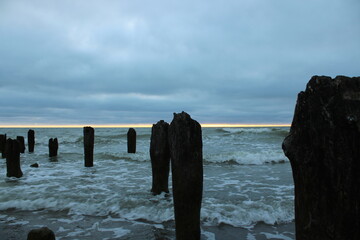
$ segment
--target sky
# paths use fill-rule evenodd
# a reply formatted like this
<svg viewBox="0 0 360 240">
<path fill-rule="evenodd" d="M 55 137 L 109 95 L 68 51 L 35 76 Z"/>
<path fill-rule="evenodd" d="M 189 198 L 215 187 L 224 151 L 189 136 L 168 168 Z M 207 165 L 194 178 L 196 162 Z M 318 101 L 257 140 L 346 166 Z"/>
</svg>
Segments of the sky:
<svg viewBox="0 0 360 240">
<path fill-rule="evenodd" d="M 291 123 L 297 96 L 313 75 L 324 75 L 334 77 L 338 75 L 360 76 L 360 0 L 354 0 L 187 0 L 104 0 L 100 1 L 86 0 L 0 0 L 0 125 L 13 124 L 125 124 L 154 123 L 161 119 L 170 122 L 174 112 L 186 111 L 200 123 L 280 123 L 287 124 Z"/>
</svg>

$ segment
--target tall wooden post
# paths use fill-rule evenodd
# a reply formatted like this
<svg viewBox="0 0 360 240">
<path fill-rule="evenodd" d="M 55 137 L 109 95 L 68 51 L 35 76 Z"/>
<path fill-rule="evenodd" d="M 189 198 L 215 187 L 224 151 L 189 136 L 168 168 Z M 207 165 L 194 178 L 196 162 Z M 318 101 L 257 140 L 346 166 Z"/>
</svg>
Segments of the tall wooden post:
<svg viewBox="0 0 360 240">
<path fill-rule="evenodd" d="M 127 136 L 127 141 L 128 153 L 136 153 L 136 132 L 134 128 L 130 128 L 128 131 Z"/>
<path fill-rule="evenodd" d="M 152 126 L 152 130 L 150 146 L 150 153 L 152 169 L 152 187 L 151 191 L 155 196 L 163 192 L 169 193 L 168 186 L 168 182 L 170 163 L 170 155 L 168 139 L 168 132 L 169 124 L 161 120 Z"/>
<path fill-rule="evenodd" d="M 25 141 L 23 136 L 17 136 L 17 140 L 19 143 L 20 149 L 20 153 L 25 153 Z"/>
<path fill-rule="evenodd" d="M 20 145 L 18 141 L 17 140 L 13 140 L 9 138 L 6 143 L 6 155 L 7 173 L 7 177 L 15 177 L 19 178 L 23 176 L 23 174 L 21 170 L 20 161 Z"/>
<path fill-rule="evenodd" d="M 200 240 L 200 214 L 202 197 L 203 183 L 203 167 L 202 144 L 202 133 L 200 124 L 194 120 L 187 113 L 183 112 L 179 114 L 174 114 L 174 118 L 171 123 L 169 129 L 169 138 L 171 161 L 173 193 L 175 217 L 176 235 L 177 240 Z"/>
<path fill-rule="evenodd" d="M 6 134 L 1 134 L 0 137 L 0 150 L 2 154 L 2 158 L 6 158 Z"/>
<path fill-rule="evenodd" d="M 35 138 L 35 134 L 34 130 L 30 129 L 28 132 L 28 150 L 30 153 L 34 152 Z"/>
<path fill-rule="evenodd" d="M 57 156 L 58 148 L 58 142 L 57 138 L 50 138 L 49 141 L 48 145 L 49 149 L 49 157 L 53 157 Z"/>
<path fill-rule="evenodd" d="M 89 127 L 84 127 L 83 131 L 84 135 L 84 153 L 85 167 L 92 167 L 93 165 L 93 161 L 94 143 L 94 128 L 87 126 Z"/>
<path fill-rule="evenodd" d="M 300 240 L 321 239 L 344 240 L 355 240 L 360 239 L 360 77 L 351 78 L 339 76 L 334 79 L 323 76 L 313 76 L 307 85 L 305 91 L 299 93 L 294 116 L 290 132 L 283 142 L 283 148 L 285 155 L 289 158 L 292 167 L 295 189 L 295 215 L 296 239 Z"/>
</svg>

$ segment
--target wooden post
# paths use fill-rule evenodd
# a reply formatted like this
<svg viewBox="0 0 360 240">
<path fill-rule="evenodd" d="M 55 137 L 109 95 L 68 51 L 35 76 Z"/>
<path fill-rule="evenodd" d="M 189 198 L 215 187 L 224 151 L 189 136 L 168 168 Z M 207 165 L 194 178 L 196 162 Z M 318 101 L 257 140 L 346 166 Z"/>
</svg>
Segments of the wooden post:
<svg viewBox="0 0 360 240">
<path fill-rule="evenodd" d="M 84 135 L 84 153 L 85 163 L 85 167 L 93 167 L 93 161 L 94 143 L 94 128 L 87 126 L 89 127 L 84 127 L 83 131 Z"/>
<path fill-rule="evenodd" d="M 34 152 L 35 138 L 35 134 L 34 130 L 30 129 L 28 132 L 28 150 L 30 153 Z"/>
<path fill-rule="evenodd" d="M 129 128 L 127 135 L 127 139 L 128 153 L 136 153 L 136 132 L 134 128 Z"/>
<path fill-rule="evenodd" d="M 2 154 L 2 158 L 6 158 L 6 134 L 1 134 L 0 137 L 0 150 Z"/>
<path fill-rule="evenodd" d="M 49 141 L 48 145 L 49 149 L 49 157 L 53 157 L 57 156 L 58 148 L 58 142 L 57 138 L 50 138 Z"/>
<path fill-rule="evenodd" d="M 162 120 L 152 125 L 152 130 L 150 146 L 150 153 L 152 169 L 152 187 L 151 191 L 154 195 L 158 195 L 162 192 L 169 193 L 168 186 L 168 182 L 170 162 L 170 156 L 168 138 L 168 132 L 169 124 Z"/>
<path fill-rule="evenodd" d="M 283 142 L 283 149 L 285 154 L 289 159 L 292 167 L 295 189 L 295 216 L 296 240 L 325 239 L 340 240 L 344 239 L 353 240 L 360 239 L 360 77 L 352 78 L 341 76 L 335 78 L 314 76 L 307 85 L 305 91 L 299 93 L 294 116 L 290 132 Z"/>
<path fill-rule="evenodd" d="M 7 141 L 6 146 L 6 155 L 7 173 L 7 177 L 15 177 L 19 178 L 23 176 L 23 174 L 21 170 L 20 161 L 20 145 L 18 141 L 17 140 L 13 140 L 9 138 Z"/>
<path fill-rule="evenodd" d="M 20 153 L 25 153 L 25 141 L 23 136 L 17 136 L 17 140 L 19 143 L 20 149 Z"/>
<path fill-rule="evenodd" d="M 175 218 L 176 234 L 176 240 L 200 240 L 200 214 L 202 197 L 203 183 L 203 174 L 202 139 L 202 133 L 200 124 L 194 120 L 187 113 L 183 112 L 179 114 L 174 114 L 174 118 L 171 123 L 169 129 L 169 138 L 171 162 L 173 193 Z"/>
</svg>

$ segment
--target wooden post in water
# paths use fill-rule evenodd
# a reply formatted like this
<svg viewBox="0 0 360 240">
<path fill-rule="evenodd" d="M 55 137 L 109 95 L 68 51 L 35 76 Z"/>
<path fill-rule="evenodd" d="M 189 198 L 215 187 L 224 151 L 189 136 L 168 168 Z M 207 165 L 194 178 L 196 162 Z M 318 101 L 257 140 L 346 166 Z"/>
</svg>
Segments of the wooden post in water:
<svg viewBox="0 0 360 240">
<path fill-rule="evenodd" d="M 35 134 L 34 130 L 30 129 L 28 132 L 28 150 L 30 153 L 34 152 L 35 138 Z"/>
<path fill-rule="evenodd" d="M 84 127 L 83 131 L 84 137 L 84 153 L 85 167 L 93 167 L 93 161 L 94 143 L 94 128 L 87 126 L 88 127 Z"/>
<path fill-rule="evenodd" d="M 127 133 L 127 141 L 128 153 L 136 153 L 136 132 L 134 128 L 129 128 L 128 132 Z"/>
<path fill-rule="evenodd" d="M 285 155 L 289 158 L 293 172 L 295 191 L 295 217 L 296 239 L 301 240 L 320 239 L 345 240 L 360 240 L 360 77 L 348 78 L 350 77 L 339 76 L 334 79 L 323 76 L 313 76 L 307 85 L 305 91 L 299 93 L 290 132 L 283 142 L 283 148 Z"/>
<path fill-rule="evenodd" d="M 18 141 L 17 140 L 13 140 L 9 138 L 6 143 L 6 157 L 7 173 L 7 177 L 15 177 L 19 178 L 23 176 L 23 174 L 21 170 L 20 161 L 20 145 Z"/>
<path fill-rule="evenodd" d="M 150 153 L 152 169 L 152 187 L 151 191 L 154 195 L 158 195 L 162 192 L 169 193 L 168 186 L 168 182 L 170 162 L 170 156 L 168 138 L 168 132 L 169 124 L 162 120 L 152 125 L 152 130 L 150 146 Z"/>
<path fill-rule="evenodd" d="M 25 153 L 25 141 L 23 136 L 17 136 L 17 141 L 19 142 L 20 152 L 21 153 Z"/>
<path fill-rule="evenodd" d="M 173 193 L 176 233 L 176 240 L 200 240 L 200 215 L 203 186 L 203 167 L 202 144 L 202 133 L 200 124 L 194 120 L 187 113 L 183 112 L 178 114 L 174 113 L 174 117 L 169 127 L 169 140 L 171 161 L 172 177 Z"/>
<path fill-rule="evenodd" d="M 1 134 L 0 137 L 0 150 L 2 154 L 2 158 L 6 158 L 6 134 Z"/>
<path fill-rule="evenodd" d="M 58 148 L 58 142 L 57 138 L 50 138 L 49 141 L 48 145 L 49 149 L 49 157 L 53 157 L 57 156 Z"/>
</svg>

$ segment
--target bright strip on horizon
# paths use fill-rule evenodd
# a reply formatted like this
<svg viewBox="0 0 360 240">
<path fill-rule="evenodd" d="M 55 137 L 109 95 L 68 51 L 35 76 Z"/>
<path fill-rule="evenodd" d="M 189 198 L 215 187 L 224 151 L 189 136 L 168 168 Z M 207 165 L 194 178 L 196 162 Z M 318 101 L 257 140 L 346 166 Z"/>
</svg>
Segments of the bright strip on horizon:
<svg viewBox="0 0 360 240">
<path fill-rule="evenodd" d="M 90 126 L 96 128 L 148 128 L 152 127 L 152 124 L 81 124 L 70 124 L 68 125 L 0 125 L 0 128 L 81 128 L 85 126 Z M 289 127 L 292 125 L 288 124 L 229 124 L 215 123 L 207 124 L 209 123 L 205 123 L 200 125 L 203 127 L 208 128 L 236 127 L 244 127 L 242 128 L 251 127 Z"/>
</svg>

